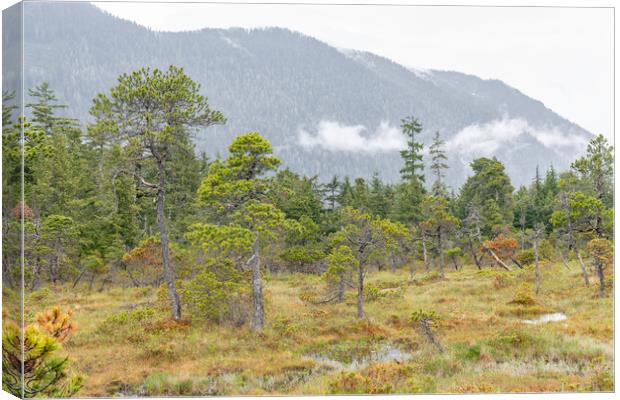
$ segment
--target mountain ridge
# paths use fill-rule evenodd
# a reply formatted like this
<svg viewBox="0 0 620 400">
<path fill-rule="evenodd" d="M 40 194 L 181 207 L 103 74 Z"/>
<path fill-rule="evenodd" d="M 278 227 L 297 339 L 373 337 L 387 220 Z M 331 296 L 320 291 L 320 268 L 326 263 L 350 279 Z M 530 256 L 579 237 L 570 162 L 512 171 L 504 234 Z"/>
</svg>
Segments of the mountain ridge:
<svg viewBox="0 0 620 400">
<path fill-rule="evenodd" d="M 454 71 L 428 70 L 403 66 L 385 57 L 362 51 L 339 49 L 304 34 L 284 28 L 210 28 L 178 32 L 156 31 L 112 15 L 90 4 L 26 3 L 25 8 L 25 83 L 26 89 L 47 80 L 56 91 L 60 100 L 68 104 L 70 115 L 88 122 L 88 109 L 95 94 L 110 89 L 119 74 L 143 67 L 164 68 L 171 64 L 182 66 L 192 78 L 201 84 L 213 107 L 222 111 L 230 119 L 227 125 L 209 129 L 203 139 L 197 139 L 197 149 L 213 156 L 224 153 L 233 136 L 246 131 L 259 131 L 271 141 L 279 157 L 295 171 L 328 179 L 333 175 L 370 177 L 376 170 L 387 181 L 396 181 L 402 164 L 398 150 L 402 143 L 396 134 L 400 119 L 409 115 L 417 116 L 425 127 L 421 140 L 427 145 L 435 131 L 440 131 L 446 142 L 451 167 L 446 181 L 454 187 L 459 186 L 469 173 L 468 162 L 479 156 L 495 156 L 505 163 L 515 186 L 528 182 L 537 164 L 543 169 L 552 164 L 558 169 L 567 168 L 592 135 L 584 129 L 555 113 L 540 102 L 496 79 L 484 79 Z M 343 140 L 353 144 L 348 149 Z"/>
</svg>

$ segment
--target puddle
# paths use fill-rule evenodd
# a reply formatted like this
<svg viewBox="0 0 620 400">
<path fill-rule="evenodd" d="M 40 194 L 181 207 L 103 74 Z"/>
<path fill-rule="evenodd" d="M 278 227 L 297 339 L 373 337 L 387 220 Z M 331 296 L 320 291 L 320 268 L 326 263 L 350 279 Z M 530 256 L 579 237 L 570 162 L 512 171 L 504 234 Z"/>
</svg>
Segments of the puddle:
<svg viewBox="0 0 620 400">
<path fill-rule="evenodd" d="M 377 349 L 378 350 L 371 351 L 369 355 L 356 358 L 354 358 L 348 363 L 332 359 L 325 355 L 321 354 L 309 354 L 308 357 L 322 364 L 330 367 L 336 370 L 358 370 L 372 363 L 379 363 L 402 362 L 411 358 L 412 354 L 391 345 L 384 345 Z"/>
<path fill-rule="evenodd" d="M 554 322 L 559 321 L 566 320 L 567 318 L 566 314 L 562 313 L 547 313 L 549 314 L 544 314 L 535 319 L 529 320 L 521 320 L 522 323 L 527 324 L 532 324 L 532 325 L 545 323 L 550 322 Z"/>
</svg>

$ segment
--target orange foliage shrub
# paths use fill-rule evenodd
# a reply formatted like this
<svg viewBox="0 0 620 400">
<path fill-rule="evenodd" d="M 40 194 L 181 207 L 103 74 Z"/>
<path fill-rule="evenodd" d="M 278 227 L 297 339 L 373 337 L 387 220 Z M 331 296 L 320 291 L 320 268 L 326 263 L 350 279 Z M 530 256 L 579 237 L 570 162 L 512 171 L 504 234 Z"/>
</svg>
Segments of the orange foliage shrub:
<svg viewBox="0 0 620 400">
<path fill-rule="evenodd" d="M 501 260 L 509 259 L 513 257 L 518 246 L 518 241 L 514 237 L 501 234 L 492 240 L 488 240 L 484 242 L 484 246 L 491 249 Z"/>
<path fill-rule="evenodd" d="M 20 219 L 22 215 L 22 211 L 23 211 L 23 215 L 25 220 L 32 219 L 34 216 L 34 212 L 25 202 L 21 201 L 11 210 L 11 215 L 14 219 L 18 220 Z"/>
<path fill-rule="evenodd" d="M 40 313 L 36 316 L 36 320 L 41 329 L 53 337 L 57 339 L 58 342 L 62 342 L 70 335 L 78 329 L 77 323 L 70 321 L 74 313 L 69 309 L 65 314 L 58 305 L 50 310 Z"/>
</svg>

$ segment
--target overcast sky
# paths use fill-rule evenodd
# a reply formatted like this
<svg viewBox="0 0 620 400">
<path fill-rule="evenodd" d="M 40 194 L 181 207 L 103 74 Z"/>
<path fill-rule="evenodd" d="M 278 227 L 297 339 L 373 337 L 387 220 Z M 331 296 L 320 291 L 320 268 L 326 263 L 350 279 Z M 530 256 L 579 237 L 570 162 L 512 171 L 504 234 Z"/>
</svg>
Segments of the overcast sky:
<svg viewBox="0 0 620 400">
<path fill-rule="evenodd" d="M 369 51 L 389 58 L 405 66 L 459 71 L 487 78 L 499 79 L 540 101 L 559 114 L 594 133 L 602 133 L 613 141 L 613 10 L 608 8 L 589 9 L 565 8 L 427 7 L 288 5 L 268 5 L 137 3 L 94 3 L 99 7 L 115 15 L 154 29 L 169 31 L 192 30 L 208 27 L 243 27 L 247 28 L 277 26 L 299 31 L 338 47 Z"/>
</svg>

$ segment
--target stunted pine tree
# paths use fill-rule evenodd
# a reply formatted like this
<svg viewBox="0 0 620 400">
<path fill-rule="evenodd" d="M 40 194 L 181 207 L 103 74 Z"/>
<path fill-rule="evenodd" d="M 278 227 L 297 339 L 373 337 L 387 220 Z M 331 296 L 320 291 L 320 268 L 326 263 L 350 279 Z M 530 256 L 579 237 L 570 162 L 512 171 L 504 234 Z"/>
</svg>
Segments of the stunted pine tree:
<svg viewBox="0 0 620 400">
<path fill-rule="evenodd" d="M 199 201 L 209 212 L 212 224 L 196 224 L 192 229 L 213 230 L 218 233 L 223 227 L 234 227 L 238 234 L 214 235 L 222 240 L 232 241 L 241 240 L 239 254 L 245 258 L 245 265 L 252 270 L 252 287 L 253 313 L 251 327 L 255 332 L 263 328 L 264 322 L 264 302 L 262 290 L 261 250 L 275 240 L 274 231 L 284 223 L 284 213 L 271 202 L 269 194 L 272 180 L 265 175 L 279 166 L 280 160 L 272 155 L 273 151 L 271 144 L 258 133 L 252 132 L 238 136 L 229 147 L 230 156 L 224 161 L 215 161 L 211 166 L 208 174 L 201 184 L 198 190 Z M 252 237 L 251 243 L 246 239 Z M 203 242 L 204 247 L 209 242 Z"/>
<path fill-rule="evenodd" d="M 332 288 L 333 295 L 327 301 L 335 300 L 341 303 L 344 299 L 344 294 L 346 289 L 350 284 L 349 279 L 352 272 L 358 268 L 359 262 L 353 254 L 349 246 L 344 245 L 340 245 L 334 247 L 326 259 L 327 268 L 324 274 L 324 277 Z"/>
<path fill-rule="evenodd" d="M 45 397 L 70 397 L 76 394 L 83 385 L 83 377 L 69 372 L 70 361 L 68 357 L 57 354 L 60 347 L 60 340 L 52 334 L 48 334 L 39 329 L 36 325 L 27 325 L 24 330 L 16 323 L 3 318 L 2 337 L 2 386 L 4 390 L 20 398 Z"/>
<path fill-rule="evenodd" d="M 343 210 L 343 219 L 344 225 L 340 231 L 344 239 L 345 244 L 351 249 L 357 261 L 357 316 L 360 320 L 364 316 L 363 305 L 363 298 L 364 280 L 371 255 L 375 249 L 381 245 L 382 239 L 377 228 L 376 221 L 368 214 L 352 208 L 348 207 Z"/>
<path fill-rule="evenodd" d="M 599 297 L 605 297 L 605 271 L 613 267 L 613 245 L 608 239 L 596 238 L 587 243 L 588 250 L 592 256 L 599 280 Z"/>
<path fill-rule="evenodd" d="M 426 233 L 426 235 L 434 239 L 436 244 L 436 248 L 439 259 L 439 272 L 442 279 L 445 277 L 445 264 L 444 253 L 448 236 L 454 232 L 459 227 L 459 220 L 450 213 L 447 200 L 441 196 L 427 196 L 423 205 L 427 218 L 422 224 L 422 228 Z"/>
<path fill-rule="evenodd" d="M 172 318 L 176 320 L 181 319 L 181 306 L 175 284 L 175 273 L 170 261 L 168 229 L 166 214 L 166 194 L 170 182 L 168 178 L 168 164 L 177 152 L 185 153 L 194 151 L 191 137 L 196 128 L 203 128 L 225 122 L 224 116 L 219 112 L 211 109 L 206 97 L 200 94 L 200 86 L 184 73 L 182 68 L 171 66 L 166 71 L 144 68 L 129 74 L 123 74 L 118 78 L 117 85 L 110 90 L 108 94 L 100 94 L 95 98 L 91 113 L 96 118 L 96 123 L 113 128 L 114 140 L 122 146 L 127 165 L 123 172 L 134 177 L 138 186 L 156 198 L 156 217 L 160 238 L 164 276 L 171 304 Z M 154 172 L 148 176 L 148 167 Z M 154 182 L 147 179 L 154 178 Z"/>
<path fill-rule="evenodd" d="M 551 217 L 551 221 L 554 227 L 564 234 L 567 247 L 574 250 L 579 260 L 586 285 L 588 285 L 588 276 L 586 268 L 583 262 L 580 249 L 584 245 L 580 244 L 595 238 L 603 239 L 597 235 L 606 233 L 602 226 L 613 224 L 606 221 L 612 217 L 604 212 L 605 208 L 604 204 L 596 198 L 579 191 L 575 192 L 568 192 L 562 191 L 560 195 L 560 208 L 553 213 Z"/>
<path fill-rule="evenodd" d="M 607 207 L 613 207 L 613 147 L 609 145 L 607 141 L 603 135 L 599 135 L 588 143 L 586 155 L 572 163 L 571 168 L 578 173 L 586 185 L 590 187 L 593 193 L 594 197 Z M 596 235 L 600 238 L 606 237 L 603 225 L 603 214 L 596 215 L 595 226 Z"/>
<path fill-rule="evenodd" d="M 541 277 L 539 263 L 539 247 L 540 241 L 543 237 L 544 229 L 544 225 L 541 223 L 537 223 L 534 227 L 530 234 L 531 240 L 533 245 L 534 255 L 535 277 L 535 293 L 538 294 L 540 289 Z"/>
</svg>

